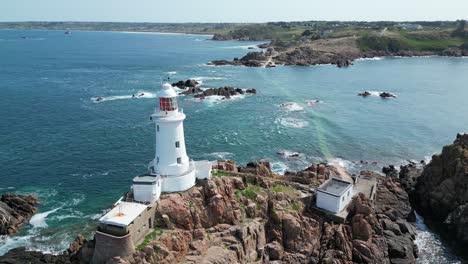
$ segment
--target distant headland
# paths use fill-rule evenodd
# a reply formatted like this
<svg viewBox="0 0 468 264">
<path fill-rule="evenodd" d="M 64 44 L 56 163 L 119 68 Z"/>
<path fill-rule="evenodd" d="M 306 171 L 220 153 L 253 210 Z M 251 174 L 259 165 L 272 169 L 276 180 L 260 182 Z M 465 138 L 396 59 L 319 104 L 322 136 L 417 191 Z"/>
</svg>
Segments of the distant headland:
<svg viewBox="0 0 468 264">
<path fill-rule="evenodd" d="M 389 56 L 411 57 L 416 56 L 451 56 L 455 57 L 468 56 L 468 32 L 465 19 L 455 21 L 421 21 L 405 22 L 383 21 L 378 22 L 336 21 L 271 22 L 267 23 L 136 23 L 114 22 L 6 22 L 0 23 L 0 29 L 33 30 L 63 30 L 70 33 L 74 30 L 105 31 L 140 32 L 176 33 L 212 35 L 212 40 L 223 41 L 229 40 L 244 41 L 263 41 L 268 42 L 259 46 L 263 51 L 249 52 L 246 56 L 230 60 L 222 59 L 211 61 L 210 65 L 241 65 L 251 67 L 273 67 L 277 65 L 291 65 L 306 66 L 322 64 L 332 64 L 342 67 L 350 66 L 355 59 Z"/>
</svg>

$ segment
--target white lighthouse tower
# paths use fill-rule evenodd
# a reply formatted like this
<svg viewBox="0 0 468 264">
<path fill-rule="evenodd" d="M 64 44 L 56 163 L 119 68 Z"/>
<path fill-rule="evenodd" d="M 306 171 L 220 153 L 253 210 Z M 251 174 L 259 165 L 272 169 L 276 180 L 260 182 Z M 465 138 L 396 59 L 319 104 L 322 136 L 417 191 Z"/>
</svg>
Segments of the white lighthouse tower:
<svg viewBox="0 0 468 264">
<path fill-rule="evenodd" d="M 179 110 L 177 102 L 177 94 L 170 84 L 166 83 L 162 85 L 162 90 L 158 93 L 159 101 L 159 107 L 151 117 L 155 124 L 156 132 L 156 138 L 155 157 L 152 163 L 153 167 L 152 173 L 161 177 L 162 181 L 162 192 L 174 192 L 187 190 L 195 184 L 195 167 L 194 162 L 189 160 L 186 152 L 183 122 L 186 117 L 182 110 Z"/>
</svg>

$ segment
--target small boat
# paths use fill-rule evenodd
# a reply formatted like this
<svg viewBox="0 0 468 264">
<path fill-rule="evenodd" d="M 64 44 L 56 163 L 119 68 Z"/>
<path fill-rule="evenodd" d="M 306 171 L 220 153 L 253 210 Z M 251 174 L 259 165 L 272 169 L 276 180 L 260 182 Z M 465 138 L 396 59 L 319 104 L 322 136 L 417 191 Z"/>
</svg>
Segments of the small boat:
<svg viewBox="0 0 468 264">
<path fill-rule="evenodd" d="M 71 31 L 68 30 L 63 33 L 66 35 L 71 35 Z"/>
<path fill-rule="evenodd" d="M 98 98 L 94 101 L 99 102 L 103 100 L 103 98 L 101 97 Z"/>
</svg>

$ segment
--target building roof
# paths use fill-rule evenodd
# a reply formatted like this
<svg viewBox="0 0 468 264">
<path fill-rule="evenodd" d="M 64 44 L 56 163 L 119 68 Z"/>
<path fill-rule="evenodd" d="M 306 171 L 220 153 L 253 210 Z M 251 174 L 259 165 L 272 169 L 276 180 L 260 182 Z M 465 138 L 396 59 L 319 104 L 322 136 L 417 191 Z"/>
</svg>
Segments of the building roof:
<svg viewBox="0 0 468 264">
<path fill-rule="evenodd" d="M 352 185 L 352 183 L 335 178 L 330 178 L 330 179 L 323 183 L 317 190 L 334 196 L 340 196 L 348 190 Z"/>
<path fill-rule="evenodd" d="M 169 98 L 177 97 L 177 94 L 173 87 L 168 83 L 164 83 L 161 90 L 158 94 L 158 97 Z"/>
<path fill-rule="evenodd" d="M 141 175 L 133 178 L 133 184 L 146 184 L 144 185 L 152 184 L 156 184 L 159 178 L 159 176 L 147 175 Z"/>
<path fill-rule="evenodd" d="M 147 206 L 142 204 L 137 203 L 127 202 L 121 201 L 110 211 L 100 218 L 99 221 L 101 223 L 118 226 L 125 227 L 129 225 L 143 212 L 147 209 Z"/>
</svg>

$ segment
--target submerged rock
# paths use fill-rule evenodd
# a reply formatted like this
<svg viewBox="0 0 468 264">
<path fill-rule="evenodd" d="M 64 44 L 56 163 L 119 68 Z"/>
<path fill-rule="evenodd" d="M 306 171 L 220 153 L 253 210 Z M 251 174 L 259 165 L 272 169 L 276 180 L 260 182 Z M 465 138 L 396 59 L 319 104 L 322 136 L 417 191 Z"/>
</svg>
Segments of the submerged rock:
<svg viewBox="0 0 468 264">
<path fill-rule="evenodd" d="M 395 95 L 388 92 L 383 92 L 379 94 L 380 97 L 385 98 L 396 98 L 396 97 Z"/>
<path fill-rule="evenodd" d="M 357 94 L 359 95 L 358 96 L 366 97 L 371 95 L 371 93 L 367 91 L 366 91 L 362 93 Z"/>
</svg>

